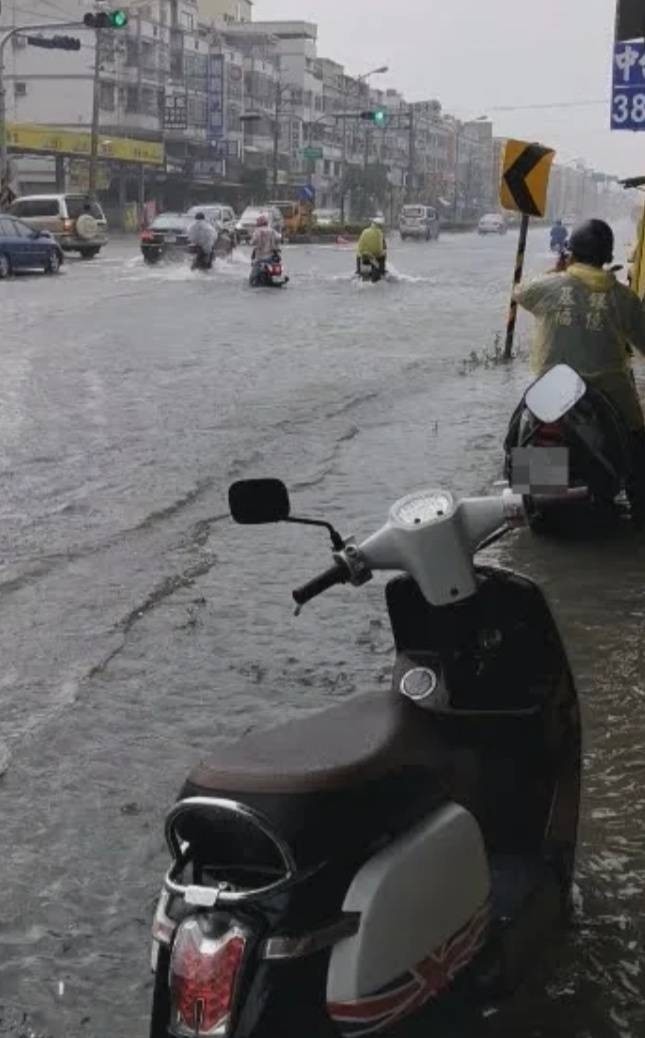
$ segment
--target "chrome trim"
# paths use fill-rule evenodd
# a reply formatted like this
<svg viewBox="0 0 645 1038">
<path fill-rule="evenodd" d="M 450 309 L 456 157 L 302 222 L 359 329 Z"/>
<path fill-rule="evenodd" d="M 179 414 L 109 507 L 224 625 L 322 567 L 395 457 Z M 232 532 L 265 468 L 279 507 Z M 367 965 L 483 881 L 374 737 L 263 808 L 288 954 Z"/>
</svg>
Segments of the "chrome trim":
<svg viewBox="0 0 645 1038">
<path fill-rule="evenodd" d="M 260 955 L 263 960 L 279 960 L 300 958 L 317 952 L 333 945 L 343 939 L 353 936 L 358 931 L 360 919 L 359 912 L 346 915 L 325 927 L 308 934 L 296 936 L 277 936 L 269 938 L 265 941 L 261 949 Z"/>
<path fill-rule="evenodd" d="M 232 905 L 271 893 L 276 893 L 291 883 L 297 871 L 297 865 L 289 846 L 273 828 L 270 822 L 262 814 L 247 806 L 238 802 L 221 798 L 191 797 L 178 802 L 168 814 L 165 824 L 165 837 L 174 860 L 164 879 L 164 886 L 167 891 L 183 898 L 189 904 L 212 909 L 218 904 Z M 241 820 L 258 828 L 273 844 L 281 858 L 285 874 L 279 879 L 265 886 L 247 890 L 231 890 L 228 883 L 221 883 L 214 887 L 185 885 L 178 882 L 178 875 L 185 866 L 188 850 L 186 843 L 180 840 L 174 827 L 179 818 L 196 810 L 211 812 L 215 815 L 228 814 L 238 815 Z"/>
</svg>

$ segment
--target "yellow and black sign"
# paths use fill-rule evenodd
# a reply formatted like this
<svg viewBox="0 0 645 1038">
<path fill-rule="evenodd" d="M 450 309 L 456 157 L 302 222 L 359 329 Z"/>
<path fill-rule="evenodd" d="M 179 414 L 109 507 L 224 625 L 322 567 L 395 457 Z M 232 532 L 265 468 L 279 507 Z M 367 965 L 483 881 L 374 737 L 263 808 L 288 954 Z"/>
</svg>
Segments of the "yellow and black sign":
<svg viewBox="0 0 645 1038">
<path fill-rule="evenodd" d="M 524 213 L 530 216 L 543 216 L 546 210 L 546 202 L 549 177 L 555 151 L 539 144 L 509 139 L 505 148 L 500 191 L 500 200 L 503 208 Z"/>
</svg>

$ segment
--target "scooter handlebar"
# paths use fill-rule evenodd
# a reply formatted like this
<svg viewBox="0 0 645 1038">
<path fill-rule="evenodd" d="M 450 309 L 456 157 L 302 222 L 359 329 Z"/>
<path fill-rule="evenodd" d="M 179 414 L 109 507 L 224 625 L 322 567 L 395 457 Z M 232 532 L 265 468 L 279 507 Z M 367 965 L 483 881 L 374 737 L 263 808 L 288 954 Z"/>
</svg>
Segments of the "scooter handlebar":
<svg viewBox="0 0 645 1038">
<path fill-rule="evenodd" d="M 342 562 L 336 562 L 333 566 L 292 592 L 292 597 L 298 606 L 302 606 L 327 590 L 336 585 L 348 582 L 351 577 L 347 568 Z"/>
</svg>

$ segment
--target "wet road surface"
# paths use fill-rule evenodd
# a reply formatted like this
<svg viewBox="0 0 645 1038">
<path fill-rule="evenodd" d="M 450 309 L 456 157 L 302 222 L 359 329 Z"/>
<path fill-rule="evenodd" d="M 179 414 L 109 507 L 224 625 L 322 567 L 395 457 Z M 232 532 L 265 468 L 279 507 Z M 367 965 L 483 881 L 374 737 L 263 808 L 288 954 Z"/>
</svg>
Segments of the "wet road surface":
<svg viewBox="0 0 645 1038">
<path fill-rule="evenodd" d="M 0 804 L 3 824 L 2 884 L 5 895 L 0 927 L 0 1034 L 21 1038 L 138 1038 L 147 1034 L 149 923 L 163 871 L 162 819 L 190 764 L 207 753 L 215 738 L 259 728 L 388 679 L 391 643 L 379 579 L 360 592 L 340 588 L 293 618 L 289 590 L 328 564 L 325 536 L 298 528 L 239 529 L 227 519 L 226 487 L 235 477 L 274 474 L 288 481 L 299 512 L 326 516 L 347 533 L 365 534 L 381 523 L 392 500 L 418 485 L 438 484 L 463 494 L 487 491 L 500 472 L 500 444 L 509 414 L 528 376 L 523 360 L 506 367 L 484 361 L 504 323 L 515 241 L 446 234 L 438 244 L 393 246 L 394 282 L 367 287 L 351 282 L 352 252 L 339 247 L 295 247 L 284 250 L 292 281 L 285 293 L 247 289 L 245 252 L 210 275 L 192 274 L 184 265 L 145 269 L 133 243 L 116 241 L 92 264 L 70 259 L 59 278 L 25 277 L 0 285 L 0 633 L 2 706 Z M 539 578 L 558 612 L 580 689 L 585 715 L 585 786 L 575 925 L 548 973 L 482 1026 L 494 1038 L 634 1038 L 644 1034 L 645 772 L 643 622 L 645 615 L 645 550 L 628 531 L 602 543 L 553 546 L 520 532 L 496 550 L 503 562 Z M 529 265 L 540 270 L 549 264 L 543 232 L 533 232 Z"/>
</svg>

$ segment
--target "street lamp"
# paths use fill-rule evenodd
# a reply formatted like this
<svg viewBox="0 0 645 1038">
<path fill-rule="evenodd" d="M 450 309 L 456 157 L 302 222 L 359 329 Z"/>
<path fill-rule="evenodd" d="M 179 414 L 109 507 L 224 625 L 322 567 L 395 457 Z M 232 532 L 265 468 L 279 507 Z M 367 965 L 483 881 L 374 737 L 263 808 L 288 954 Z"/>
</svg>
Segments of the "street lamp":
<svg viewBox="0 0 645 1038">
<path fill-rule="evenodd" d="M 343 118 L 342 152 L 341 167 L 341 196 L 340 200 L 341 222 L 345 221 L 345 187 L 347 160 L 347 133 L 346 118 Z M 360 98 L 360 85 L 373 75 L 386 74 L 389 70 L 389 66 L 385 65 L 375 68 L 354 78 L 359 85 L 358 92 L 358 98 Z M 349 81 L 350 77 L 346 77 L 346 82 L 343 96 L 344 100 L 344 108 L 347 108 L 347 101 L 349 93 Z"/>
</svg>

